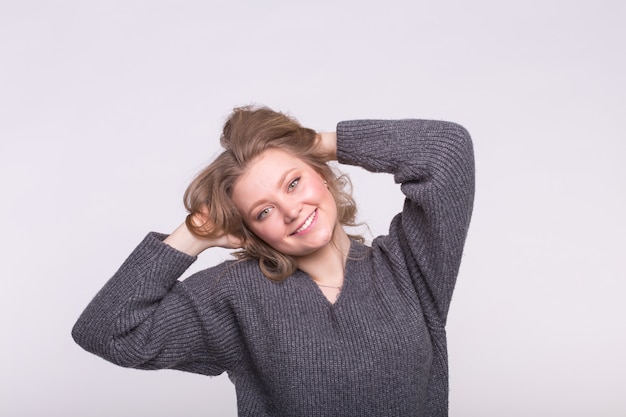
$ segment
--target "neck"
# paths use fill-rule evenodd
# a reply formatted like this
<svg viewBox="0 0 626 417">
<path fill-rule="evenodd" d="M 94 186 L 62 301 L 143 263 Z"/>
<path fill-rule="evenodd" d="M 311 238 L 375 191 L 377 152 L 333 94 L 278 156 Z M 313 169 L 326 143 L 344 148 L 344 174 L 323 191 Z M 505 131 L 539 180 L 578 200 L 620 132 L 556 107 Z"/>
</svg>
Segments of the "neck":
<svg viewBox="0 0 626 417">
<path fill-rule="evenodd" d="M 339 287 L 343 284 L 345 266 L 350 247 L 350 240 L 343 228 L 338 225 L 335 229 L 332 241 L 322 248 L 313 253 L 302 257 L 296 258 L 297 267 L 306 273 L 318 284 Z"/>
</svg>

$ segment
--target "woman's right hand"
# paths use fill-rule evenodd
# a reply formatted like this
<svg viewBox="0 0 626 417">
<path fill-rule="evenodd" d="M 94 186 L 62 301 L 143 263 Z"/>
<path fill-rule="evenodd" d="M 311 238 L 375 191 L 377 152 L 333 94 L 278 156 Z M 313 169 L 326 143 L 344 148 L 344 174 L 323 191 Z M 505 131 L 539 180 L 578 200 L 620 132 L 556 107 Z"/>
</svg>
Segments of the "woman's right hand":
<svg viewBox="0 0 626 417">
<path fill-rule="evenodd" d="M 238 238 L 229 234 L 214 238 L 207 238 L 196 236 L 190 231 L 185 222 L 184 222 L 174 230 L 163 242 L 182 252 L 192 256 L 196 256 L 206 249 L 213 247 L 219 247 L 231 249 L 236 249 L 240 248 L 243 242 Z"/>
</svg>

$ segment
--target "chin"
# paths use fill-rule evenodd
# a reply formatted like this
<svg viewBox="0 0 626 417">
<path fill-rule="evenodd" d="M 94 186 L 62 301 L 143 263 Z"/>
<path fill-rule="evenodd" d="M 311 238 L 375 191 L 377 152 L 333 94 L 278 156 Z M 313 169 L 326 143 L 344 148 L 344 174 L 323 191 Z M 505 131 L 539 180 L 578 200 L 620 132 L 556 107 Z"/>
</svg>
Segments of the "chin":
<svg viewBox="0 0 626 417">
<path fill-rule="evenodd" d="M 335 233 L 335 228 L 330 229 L 328 230 L 316 230 L 305 236 L 300 237 L 301 241 L 295 242 L 289 242 L 293 244 L 283 246 L 282 248 L 275 247 L 273 248 L 287 255 L 297 257 L 301 257 L 310 255 L 326 247 L 330 244 L 332 244 Z"/>
<path fill-rule="evenodd" d="M 299 255 L 293 255 L 296 256 L 305 256 L 310 255 L 323 249 L 327 247 L 328 247 L 328 245 L 332 244 L 332 235 L 327 238 L 325 238 L 322 240 L 313 245 L 312 245 L 305 249 L 300 251 Z"/>
</svg>

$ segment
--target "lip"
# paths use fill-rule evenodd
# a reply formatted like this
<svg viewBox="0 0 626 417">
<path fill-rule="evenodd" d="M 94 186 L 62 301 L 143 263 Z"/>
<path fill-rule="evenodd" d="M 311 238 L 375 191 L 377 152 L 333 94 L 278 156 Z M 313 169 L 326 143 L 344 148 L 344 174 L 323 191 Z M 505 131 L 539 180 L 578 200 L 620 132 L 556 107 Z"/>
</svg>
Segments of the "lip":
<svg viewBox="0 0 626 417">
<path fill-rule="evenodd" d="M 311 228 L 315 223 L 317 219 L 317 209 L 315 209 L 298 227 L 291 235 L 297 235 L 305 233 L 311 229 Z M 310 223 L 307 227 L 302 230 L 300 230 L 309 220 L 310 218 Z"/>
</svg>

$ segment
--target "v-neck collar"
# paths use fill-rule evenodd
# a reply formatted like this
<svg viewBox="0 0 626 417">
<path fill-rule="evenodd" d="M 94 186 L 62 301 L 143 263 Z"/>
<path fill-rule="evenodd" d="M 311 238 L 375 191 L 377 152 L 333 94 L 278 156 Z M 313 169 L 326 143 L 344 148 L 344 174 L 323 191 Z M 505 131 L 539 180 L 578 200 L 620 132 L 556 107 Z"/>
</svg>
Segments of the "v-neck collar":
<svg viewBox="0 0 626 417">
<path fill-rule="evenodd" d="M 357 266 L 359 261 L 363 258 L 366 246 L 350 238 L 350 246 L 344 270 L 343 284 L 335 302 L 331 302 L 324 294 L 317 284 L 309 274 L 301 270 L 297 270 L 297 274 L 301 276 L 306 281 L 306 287 L 308 291 L 326 307 L 332 309 L 336 309 L 343 305 L 350 296 L 353 284 L 352 279 L 354 276 L 354 270 Z"/>
</svg>

